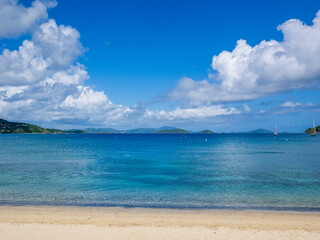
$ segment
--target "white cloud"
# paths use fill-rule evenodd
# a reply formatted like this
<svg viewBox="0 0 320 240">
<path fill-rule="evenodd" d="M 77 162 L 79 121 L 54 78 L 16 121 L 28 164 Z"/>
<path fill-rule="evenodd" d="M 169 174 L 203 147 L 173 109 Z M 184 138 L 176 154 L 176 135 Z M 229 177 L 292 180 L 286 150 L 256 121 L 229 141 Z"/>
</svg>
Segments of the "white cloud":
<svg viewBox="0 0 320 240">
<path fill-rule="evenodd" d="M 0 36 L 11 36 L 20 34 L 30 30 L 31 38 L 24 41 L 18 49 L 13 51 L 5 49 L 0 56 L 0 118 L 6 118 L 10 120 L 47 123 L 54 122 L 58 125 L 100 126 L 105 125 L 137 124 L 146 121 L 154 123 L 174 121 L 183 122 L 208 119 L 212 121 L 213 117 L 240 114 L 238 109 L 221 104 L 212 104 L 212 102 L 220 102 L 250 100 L 273 93 L 304 87 L 313 87 L 318 83 L 320 74 L 320 20 L 319 12 L 312 27 L 304 25 L 298 20 L 290 20 L 279 27 L 284 34 L 285 38 L 283 42 L 271 41 L 264 41 L 254 47 L 249 46 L 242 40 L 238 41 L 237 47 L 231 52 L 224 52 L 213 58 L 212 66 L 218 72 L 216 80 L 221 81 L 213 83 L 207 80 L 197 81 L 187 78 L 181 79 L 176 89 L 168 95 L 174 100 L 187 99 L 182 106 L 170 111 L 160 110 L 151 111 L 142 106 L 129 107 L 113 103 L 103 91 L 96 91 L 91 87 L 86 85 L 89 75 L 84 65 L 77 62 L 78 57 L 85 51 L 80 42 L 80 35 L 78 31 L 70 26 L 58 25 L 53 19 L 48 20 L 46 11 L 50 4 L 56 4 L 52 1 L 47 1 L 49 5 L 42 2 L 36 1 L 28 8 L 18 5 L 16 1 L 0 0 L 0 6 L 12 7 L 8 14 L 21 14 L 21 20 L 26 17 L 28 9 L 36 9 L 42 4 L 45 8 L 42 17 L 34 17 L 34 22 L 20 28 L 15 28 L 10 32 L 3 27 L 5 23 L 16 25 L 16 22 L 10 22 L 15 15 L 7 16 L 0 24 Z M 287 102 L 282 106 L 289 108 L 308 105 L 304 104 Z M 242 110 L 247 112 L 252 110 L 244 103 Z"/>
<path fill-rule="evenodd" d="M 125 119 L 127 115 L 134 111 L 130 108 L 112 103 L 103 91 L 95 91 L 90 87 L 85 85 L 85 81 L 90 78 L 84 66 L 76 62 L 77 58 L 83 53 L 83 48 L 80 42 L 80 35 L 77 30 L 69 26 L 58 25 L 52 18 L 32 30 L 30 40 L 25 40 L 18 50 L 11 51 L 6 48 L 0 56 L 0 117 L 10 119 L 43 122 L 48 122 L 55 121 L 61 123 L 67 122 L 76 124 L 80 123 L 84 125 L 89 124 L 112 124 L 122 119 Z M 6 2 L 7 6 L 16 2 Z M 34 1 L 33 5 L 41 4 Z M 17 5 L 20 9 L 24 6 Z"/>
<path fill-rule="evenodd" d="M 78 65 L 72 65 L 67 69 L 64 71 L 58 71 L 53 73 L 51 77 L 47 77 L 45 80 L 40 82 L 41 85 L 45 85 L 48 84 L 52 86 L 56 83 L 60 83 L 66 86 L 81 84 L 83 84 L 85 80 L 89 79 L 89 77 L 87 71 L 86 71 L 84 66 L 80 64 L 76 64 Z"/>
<path fill-rule="evenodd" d="M 89 87 L 78 83 L 70 84 L 67 79 L 66 84 L 60 78 L 59 81 L 49 83 L 45 81 L 38 83 L 22 87 L 4 87 L 0 88 L 0 117 L 3 118 L 17 120 L 22 119 L 31 122 L 55 122 L 59 125 L 63 125 L 67 123 L 71 125 L 111 125 L 121 121 L 125 121 L 127 117 L 133 110 L 128 107 L 112 103 L 103 91 L 95 91 Z M 66 77 L 66 79 L 75 77 L 72 75 Z M 65 72 L 63 75 L 67 75 Z"/>
<path fill-rule="evenodd" d="M 315 88 L 319 86 L 320 80 L 320 10 L 313 21 L 313 25 L 309 26 L 296 19 L 289 20 L 277 27 L 284 35 L 283 41 L 279 42 L 274 40 L 264 41 L 253 47 L 247 44 L 245 40 L 239 40 L 235 48 L 232 52 L 226 51 L 221 52 L 218 56 L 214 56 L 212 62 L 212 67 L 216 72 L 214 82 L 208 80 L 196 81 L 189 78 L 182 78 L 175 89 L 167 95 L 173 100 L 186 99 L 193 101 L 228 102 L 237 101 L 251 100 L 277 93 L 304 88 Z"/>
<path fill-rule="evenodd" d="M 284 103 L 278 106 L 273 108 L 269 113 L 272 114 L 282 114 L 295 113 L 295 114 L 299 112 L 314 112 L 312 113 L 319 112 L 320 110 L 320 105 L 309 102 L 310 103 L 304 103 L 287 101 L 287 102 Z"/>
<path fill-rule="evenodd" d="M 79 92 L 78 92 L 77 96 L 75 96 L 69 95 L 61 104 L 62 107 L 68 107 L 83 110 L 89 108 L 93 106 L 96 108 L 99 108 L 107 106 L 112 104 L 111 102 L 103 92 L 96 92 L 92 90 L 92 89 L 88 87 L 84 87 L 80 85 L 78 88 Z M 88 109 L 91 110 L 93 109 Z"/>
<path fill-rule="evenodd" d="M 311 107 L 315 106 L 315 104 L 309 103 L 304 104 L 297 102 L 295 103 L 293 102 L 288 101 L 286 102 L 280 106 L 287 108 L 303 107 Z"/>
<path fill-rule="evenodd" d="M 112 103 L 103 91 L 95 91 L 85 83 L 89 76 L 84 66 L 76 62 L 77 58 L 83 53 L 83 48 L 80 42 L 80 35 L 77 30 L 69 26 L 59 25 L 52 19 L 39 25 L 31 33 L 31 39 L 23 41 L 18 50 L 11 51 L 6 48 L 0 56 L 0 117 L 9 119 L 33 122 L 55 122 L 59 125 L 106 125 L 135 124 L 139 121 L 169 120 L 170 121 L 179 119 L 188 120 L 201 119 L 224 115 L 236 114 L 240 113 L 237 109 L 220 105 L 211 105 L 203 106 L 197 105 L 181 108 L 170 111 L 151 111 L 142 106 L 129 107 Z"/>
<path fill-rule="evenodd" d="M 167 120 L 188 119 L 200 119 L 207 118 L 224 115 L 238 114 L 241 112 L 239 111 L 233 107 L 225 107 L 222 105 L 211 105 L 209 106 L 202 106 L 194 108 L 176 108 L 175 110 L 171 111 L 163 111 L 165 110 L 158 111 L 160 110 L 154 111 L 146 110 L 146 111 L 143 117 L 147 119 L 149 118 L 161 120 Z"/>
<path fill-rule="evenodd" d="M 41 50 L 41 57 L 50 63 L 52 67 L 66 67 L 73 63 L 83 52 L 83 48 L 79 40 L 80 36 L 79 32 L 75 29 L 69 26 L 59 25 L 58 27 L 56 23 L 52 18 L 49 21 L 41 25 L 39 29 L 35 32 L 33 36 L 33 40 L 36 44 Z"/>
<path fill-rule="evenodd" d="M 244 110 L 248 112 L 248 111 L 252 110 L 251 109 L 248 105 L 244 104 L 243 103 Z"/>
<path fill-rule="evenodd" d="M 27 86 L 22 86 L 16 87 L 9 86 L 5 87 L 0 87 L 0 96 L 2 96 L 6 98 L 9 98 L 24 91 L 25 89 L 26 91 Z"/>
<path fill-rule="evenodd" d="M 19 86 L 39 82 L 45 78 L 54 74 L 58 71 L 63 70 L 70 67 L 77 58 L 83 51 L 83 48 L 79 40 L 80 36 L 77 30 L 71 27 L 62 25 L 58 26 L 55 21 L 51 19 L 48 22 L 44 23 L 33 33 L 32 40 L 25 40 L 18 50 L 11 51 L 6 48 L 0 56 L 0 86 Z"/>
<path fill-rule="evenodd" d="M 282 107 L 287 107 L 292 108 L 297 106 L 301 106 L 302 104 L 298 102 L 296 103 L 295 103 L 288 101 L 289 102 L 284 102 L 286 103 L 282 104 Z"/>
<path fill-rule="evenodd" d="M 42 2 L 40 1 L 33 1 L 30 7 L 25 7 L 21 4 L 18 4 L 18 0 L 0 0 L 0 38 L 15 37 L 26 32 L 30 30 L 34 27 L 40 22 L 47 19 L 48 16 L 47 12 L 47 8 L 51 8 L 55 6 L 57 2 L 53 1 Z"/>
<path fill-rule="evenodd" d="M 16 1 L 8 1 L 0 0 L 0 17 L 4 14 L 3 9 L 7 10 L 6 15 L 0 25 L 0 36 L 13 36 L 30 30 L 32 39 L 24 40 L 18 50 L 11 51 L 6 48 L 0 56 L 0 118 L 46 123 L 55 122 L 59 125 L 111 125 L 126 121 L 131 114 L 135 114 L 136 110 L 129 107 L 115 104 L 111 102 L 103 91 L 95 91 L 84 83 L 90 78 L 84 66 L 76 62 L 77 58 L 84 52 L 80 40 L 80 35 L 78 31 L 70 26 L 57 25 L 53 18 L 37 26 L 36 23 L 47 18 L 46 8 L 55 5 L 54 1 L 40 2 L 35 0 L 30 8 L 26 8 L 22 5 L 18 5 Z M 14 25 L 10 32 L 6 26 Z M 23 21 L 26 25 L 21 25 L 18 21 Z"/>
</svg>

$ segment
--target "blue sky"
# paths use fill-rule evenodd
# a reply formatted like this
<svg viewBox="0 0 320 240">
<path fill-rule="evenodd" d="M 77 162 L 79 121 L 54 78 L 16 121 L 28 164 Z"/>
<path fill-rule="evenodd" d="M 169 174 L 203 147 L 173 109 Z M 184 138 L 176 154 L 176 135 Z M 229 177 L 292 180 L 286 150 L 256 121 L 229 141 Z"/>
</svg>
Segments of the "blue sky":
<svg viewBox="0 0 320 240">
<path fill-rule="evenodd" d="M 217 131 L 240 131 L 262 128 L 272 129 L 276 120 L 280 131 L 302 131 L 311 125 L 313 116 L 320 121 L 320 99 L 318 87 L 320 82 L 320 67 L 315 56 L 320 55 L 319 29 L 313 22 L 320 7 L 320 1 L 255 1 L 159 1 L 33 1 L 0 0 L 0 5 L 17 19 L 5 18 L 0 25 L 0 48 L 9 52 L 1 55 L 0 62 L 7 63 L 7 68 L 0 69 L 0 118 L 18 121 L 27 121 L 49 127 L 76 128 L 91 126 L 120 128 L 172 126 L 182 127 L 193 130 L 210 129 Z M 232 52 L 237 47 L 238 51 L 250 51 L 245 54 L 233 52 L 232 57 L 222 51 Z M 304 23 L 303 28 L 297 22 L 287 21 L 291 19 L 298 19 Z M 33 50 L 22 42 L 27 41 L 35 45 Z M 69 27 L 71 34 L 65 32 L 62 26 Z M 309 33 L 306 29 L 313 25 L 313 32 Z M 276 27 L 288 22 L 281 30 Z M 16 61 L 15 49 L 19 58 L 24 60 Z M 268 46 L 258 44 L 265 40 Z M 29 51 L 18 50 L 22 46 Z M 240 38 L 247 41 L 239 43 Z M 288 37 L 284 40 L 284 31 Z M 28 56 L 22 55 L 28 51 Z"/>
</svg>

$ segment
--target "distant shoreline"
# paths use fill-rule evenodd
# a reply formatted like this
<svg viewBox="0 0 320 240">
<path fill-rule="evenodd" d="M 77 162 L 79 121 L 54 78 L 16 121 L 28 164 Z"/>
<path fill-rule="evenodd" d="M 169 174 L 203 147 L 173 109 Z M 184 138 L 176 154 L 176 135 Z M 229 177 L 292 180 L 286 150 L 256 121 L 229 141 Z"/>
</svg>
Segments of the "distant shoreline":
<svg viewBox="0 0 320 240">
<path fill-rule="evenodd" d="M 199 211 L 208 212 L 212 211 L 214 212 L 218 211 L 225 212 L 247 212 L 245 211 L 254 212 L 281 212 L 286 213 L 290 212 L 297 213 L 320 213 L 320 207 L 292 207 L 294 206 L 288 207 L 271 206 L 259 207 L 260 206 L 252 207 L 247 207 L 243 206 L 238 207 L 230 206 L 214 206 L 210 207 L 206 206 L 202 207 L 194 206 L 187 207 L 177 206 L 149 206 L 137 205 L 115 204 L 57 204 L 35 203 L 25 203 L 21 204 L 17 203 L 0 203 L 0 209 L 8 207 L 9 208 L 61 208 L 100 209 L 118 209 L 129 210 L 139 209 L 145 211 L 175 211 L 188 212 Z"/>
<path fill-rule="evenodd" d="M 139 133 L 119 132 L 101 132 L 93 133 L 89 132 L 81 133 L 69 133 L 65 132 L 67 133 L 0 133 L 0 135 L 84 135 L 88 134 L 95 135 L 108 134 L 113 135 L 117 134 L 122 135 L 120 134 L 127 135 L 177 135 L 181 134 L 194 135 L 238 135 L 236 134 L 243 135 L 272 135 L 273 137 L 273 133 L 260 133 L 240 132 L 231 132 L 217 133 L 219 132 L 211 133 L 190 132 L 186 133 Z M 283 135 L 298 134 L 308 135 L 308 133 L 300 132 L 289 132 L 281 133 L 280 131 L 279 135 Z"/>
<path fill-rule="evenodd" d="M 75 129 L 63 130 L 52 128 L 44 128 L 36 125 L 25 123 L 15 122 L 11 122 L 0 118 L 0 134 L 63 134 L 83 134 L 87 133 L 94 134 L 123 134 L 121 133 L 130 134 L 196 134 L 226 134 L 224 133 L 233 134 L 273 134 L 273 131 L 266 129 L 256 129 L 251 131 L 241 132 L 227 132 L 219 130 L 215 132 L 208 129 L 199 131 L 191 131 L 184 129 L 169 126 L 165 126 L 157 128 L 139 128 L 123 130 L 119 130 L 111 128 L 95 128 Z M 314 130 L 310 128 L 306 130 L 305 129 L 304 133 L 309 133 Z M 279 134 L 291 134 L 288 132 L 279 132 Z M 320 130 L 320 125 L 317 128 L 318 133 Z"/>
</svg>

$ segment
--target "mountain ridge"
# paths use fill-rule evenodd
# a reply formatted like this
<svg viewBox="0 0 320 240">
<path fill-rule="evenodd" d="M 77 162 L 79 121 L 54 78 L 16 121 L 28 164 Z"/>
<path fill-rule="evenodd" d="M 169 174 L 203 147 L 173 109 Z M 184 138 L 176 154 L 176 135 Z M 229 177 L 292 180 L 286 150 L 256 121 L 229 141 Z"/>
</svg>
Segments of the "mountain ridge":
<svg viewBox="0 0 320 240">
<path fill-rule="evenodd" d="M 12 133 L 19 134 L 25 133 L 44 134 L 72 134 L 93 133 L 91 134 L 98 133 L 120 133 L 137 134 L 142 133 L 140 134 L 155 133 L 189 133 L 208 134 L 212 134 L 216 133 L 210 130 L 192 131 L 187 130 L 170 126 L 164 126 L 157 128 L 138 128 L 123 130 L 119 130 L 111 128 L 95 128 L 75 129 L 63 130 L 52 128 L 45 128 L 32 124 L 19 122 L 9 121 L 0 118 L 0 134 L 8 134 Z M 245 132 L 239 132 L 237 133 L 250 134 L 272 134 L 273 132 L 269 130 L 260 128 L 261 129 L 256 129 L 251 131 Z M 305 130 L 305 133 L 309 133 L 313 132 L 313 128 L 309 128 Z M 316 132 L 320 132 L 320 126 L 316 126 Z"/>
<path fill-rule="evenodd" d="M 0 119 L 0 134 L 62 134 L 81 133 L 85 133 L 85 131 L 81 130 L 62 130 L 51 128 L 46 129 L 36 125 L 27 123 L 17 122 L 13 122 L 2 119 Z"/>
<path fill-rule="evenodd" d="M 265 129 L 259 128 L 261 129 L 256 129 L 248 132 L 244 132 L 242 133 L 255 134 L 269 134 L 274 133 L 272 131 Z"/>
<path fill-rule="evenodd" d="M 111 128 L 85 128 L 84 130 L 89 133 L 155 133 L 159 131 L 164 130 L 177 129 L 177 128 L 169 126 L 162 126 L 164 127 L 154 128 L 138 128 L 123 130 L 118 130 Z"/>
</svg>

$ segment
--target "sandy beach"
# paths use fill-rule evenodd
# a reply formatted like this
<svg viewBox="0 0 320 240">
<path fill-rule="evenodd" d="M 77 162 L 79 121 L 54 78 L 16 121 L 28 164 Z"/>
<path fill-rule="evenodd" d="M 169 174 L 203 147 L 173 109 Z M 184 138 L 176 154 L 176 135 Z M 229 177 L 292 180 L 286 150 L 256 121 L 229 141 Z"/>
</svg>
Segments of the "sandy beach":
<svg viewBox="0 0 320 240">
<path fill-rule="evenodd" d="M 47 239 L 84 240 L 102 239 L 125 240 L 146 239 L 150 240 L 177 239 L 266 239 L 320 239 L 320 213 L 292 212 L 250 211 L 186 210 L 140 209 L 106 208 L 53 207 L 11 207 L 1 206 L 0 211 L 0 234 L 1 240 Z"/>
</svg>

